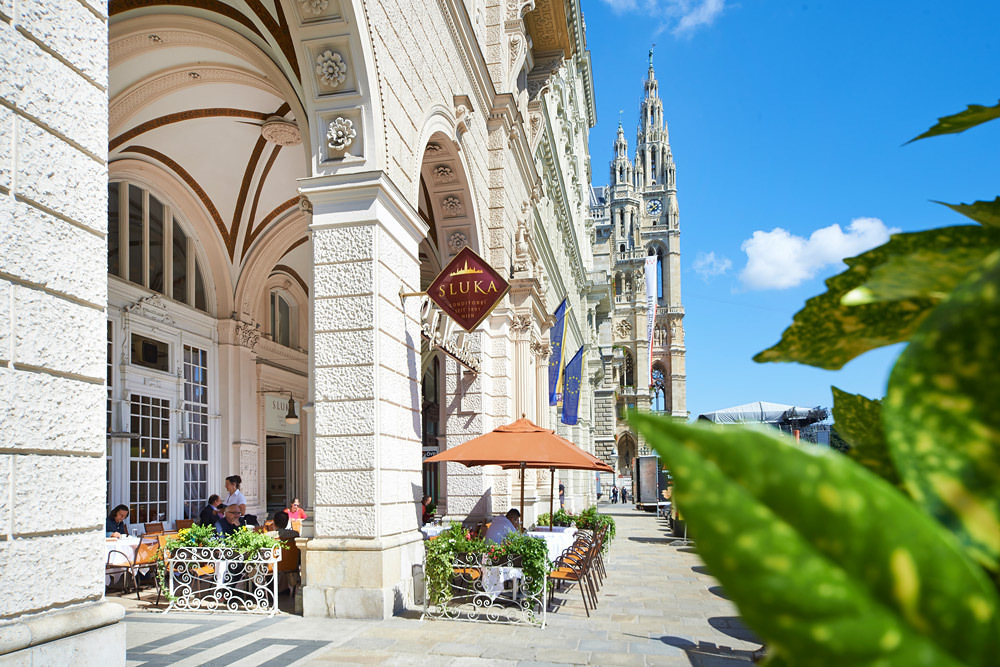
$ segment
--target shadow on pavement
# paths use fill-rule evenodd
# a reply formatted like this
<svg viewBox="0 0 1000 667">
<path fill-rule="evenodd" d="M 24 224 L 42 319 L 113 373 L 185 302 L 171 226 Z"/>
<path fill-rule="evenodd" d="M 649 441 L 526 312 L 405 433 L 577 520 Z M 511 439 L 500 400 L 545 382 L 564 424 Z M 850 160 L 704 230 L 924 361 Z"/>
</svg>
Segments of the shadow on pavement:
<svg viewBox="0 0 1000 667">
<path fill-rule="evenodd" d="M 672 636 L 659 637 L 659 641 L 683 650 L 694 667 L 727 667 L 732 665 L 753 663 L 753 651 L 737 650 L 727 646 L 720 646 L 711 642 L 701 641 L 696 643 L 680 637 Z"/>
<path fill-rule="evenodd" d="M 763 642 L 756 636 L 754 632 L 745 625 L 739 617 L 733 616 L 729 617 L 713 617 L 708 619 L 708 623 L 715 629 L 720 632 L 729 636 L 743 641 L 762 644 Z"/>
<path fill-rule="evenodd" d="M 720 586 L 712 586 L 708 588 L 709 592 L 723 599 L 730 600 L 731 598 L 725 593 L 724 589 Z"/>
<path fill-rule="evenodd" d="M 660 538 L 650 537 L 641 537 L 629 536 L 627 540 L 649 544 L 671 544 L 681 538 L 664 537 Z"/>
<path fill-rule="evenodd" d="M 699 574 L 702 574 L 711 576 L 711 574 L 706 566 L 691 566 L 691 570 Z"/>
</svg>

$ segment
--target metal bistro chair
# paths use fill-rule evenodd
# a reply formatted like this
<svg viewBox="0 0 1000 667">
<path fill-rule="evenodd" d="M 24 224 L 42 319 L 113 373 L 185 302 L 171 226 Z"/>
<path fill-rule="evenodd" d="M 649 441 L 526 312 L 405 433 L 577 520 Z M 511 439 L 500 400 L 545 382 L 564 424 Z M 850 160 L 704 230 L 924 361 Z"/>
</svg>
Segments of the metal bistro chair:
<svg viewBox="0 0 1000 667">
<path fill-rule="evenodd" d="M 106 563 L 106 576 L 111 576 L 114 584 L 113 575 L 120 574 L 122 577 L 122 590 L 123 594 L 127 592 L 127 576 L 132 574 L 132 561 L 126 553 L 116 549 L 108 552 Z M 112 564 L 112 558 L 117 555 L 121 557 L 125 562 L 125 564 Z"/>
<path fill-rule="evenodd" d="M 137 548 L 134 562 L 132 563 L 131 572 L 133 578 L 133 582 L 136 590 L 137 600 L 140 599 L 139 572 L 140 568 L 148 568 L 146 572 L 153 571 L 153 579 L 155 583 L 155 571 L 159 549 L 159 545 L 158 541 L 154 541 L 142 540 Z"/>
</svg>

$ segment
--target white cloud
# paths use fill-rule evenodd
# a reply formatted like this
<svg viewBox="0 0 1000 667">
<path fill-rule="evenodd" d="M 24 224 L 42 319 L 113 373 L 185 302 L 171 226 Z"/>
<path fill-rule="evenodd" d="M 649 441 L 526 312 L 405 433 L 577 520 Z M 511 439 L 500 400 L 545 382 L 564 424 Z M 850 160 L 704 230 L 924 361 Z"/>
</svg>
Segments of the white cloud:
<svg viewBox="0 0 1000 667">
<path fill-rule="evenodd" d="M 639 11 L 662 21 L 661 27 L 657 32 L 668 30 L 676 36 L 688 35 L 703 26 L 711 26 L 722 13 L 725 8 L 725 0 L 602 0 L 616 13 Z"/>
<path fill-rule="evenodd" d="M 732 266 L 731 260 L 725 257 L 716 257 L 714 251 L 707 253 L 699 251 L 693 265 L 693 269 L 705 282 L 709 282 L 712 278 L 726 273 Z"/>
<path fill-rule="evenodd" d="M 750 289 L 784 289 L 796 286 L 815 276 L 822 270 L 888 241 L 890 235 L 902 231 L 897 228 L 889 228 L 878 218 L 855 218 L 848 226 L 846 232 L 837 224 L 817 230 L 807 239 L 790 233 L 783 228 L 776 228 L 769 232 L 755 231 L 750 239 L 744 241 L 741 248 L 747 255 L 747 263 L 740 275 L 741 282 Z"/>
</svg>

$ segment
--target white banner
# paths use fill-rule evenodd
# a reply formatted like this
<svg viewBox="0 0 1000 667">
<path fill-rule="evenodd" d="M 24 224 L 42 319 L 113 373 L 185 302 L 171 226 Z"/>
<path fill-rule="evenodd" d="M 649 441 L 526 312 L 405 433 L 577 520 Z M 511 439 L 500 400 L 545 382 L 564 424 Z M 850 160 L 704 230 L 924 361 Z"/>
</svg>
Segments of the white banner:
<svg viewBox="0 0 1000 667">
<path fill-rule="evenodd" d="M 653 353 L 652 353 L 655 324 L 657 301 L 656 297 L 657 293 L 657 255 L 650 255 L 645 258 L 645 275 L 647 310 L 647 339 L 649 347 L 647 374 L 647 378 L 651 386 L 652 383 L 651 369 Z"/>
</svg>

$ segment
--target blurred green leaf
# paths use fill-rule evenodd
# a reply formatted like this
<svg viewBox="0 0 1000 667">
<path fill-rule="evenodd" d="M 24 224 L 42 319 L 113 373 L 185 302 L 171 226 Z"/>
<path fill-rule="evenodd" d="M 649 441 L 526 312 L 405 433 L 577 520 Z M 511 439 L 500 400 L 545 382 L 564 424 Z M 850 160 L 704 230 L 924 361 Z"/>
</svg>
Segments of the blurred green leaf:
<svg viewBox="0 0 1000 667">
<path fill-rule="evenodd" d="M 848 456 L 896 487 L 902 489 L 901 481 L 895 469 L 883 433 L 881 419 L 881 402 L 845 392 L 836 387 L 832 387 L 834 402 L 832 411 L 835 425 L 838 432 L 852 447 L 847 453 Z"/>
<path fill-rule="evenodd" d="M 932 299 L 922 298 L 848 306 L 841 303 L 844 296 L 867 281 L 873 269 L 888 262 L 891 257 L 909 252 L 915 247 L 924 247 L 925 240 L 917 238 L 922 235 L 933 236 L 942 230 L 894 235 L 889 242 L 856 257 L 845 259 L 847 270 L 826 280 L 827 292 L 807 300 L 805 307 L 794 316 L 792 325 L 785 330 L 780 341 L 772 347 L 757 354 L 753 359 L 758 362 L 793 361 L 832 370 L 838 369 L 855 357 L 872 349 L 906 340 L 936 301 Z"/>
<path fill-rule="evenodd" d="M 968 105 L 967 109 L 954 115 L 940 117 L 937 123 L 922 134 L 905 143 L 908 143 L 930 137 L 953 133 L 959 133 L 978 125 L 1000 117 L 1000 104 L 995 106 L 987 107 L 980 105 Z"/>
<path fill-rule="evenodd" d="M 993 250 L 1000 247 L 1000 230 L 973 225 L 964 225 L 913 234 L 906 251 L 898 250 L 882 264 L 872 267 L 869 277 L 863 285 L 845 294 L 841 301 L 843 305 L 851 306 L 913 298 L 944 299 L 957 284 Z"/>
<path fill-rule="evenodd" d="M 688 426 L 637 413 L 631 421 L 668 463 L 675 480 L 674 496 L 697 542 L 699 554 L 739 607 L 743 618 L 788 665 L 992 665 L 1000 648 L 1000 599 L 981 569 L 965 556 L 952 536 L 886 483 L 845 457 L 821 447 L 800 448 L 785 438 L 750 429 Z"/>
<path fill-rule="evenodd" d="M 954 532 L 972 556 L 997 577 L 1000 573 L 1000 381 L 1000 251 L 996 251 L 974 270 L 920 326 L 892 372 L 884 408 L 885 433 L 898 470 L 913 498 L 938 520 Z"/>
<path fill-rule="evenodd" d="M 1000 197 L 996 197 L 994 201 L 977 201 L 971 204 L 949 204 L 945 202 L 935 201 L 985 226 L 1000 227 Z"/>
</svg>

